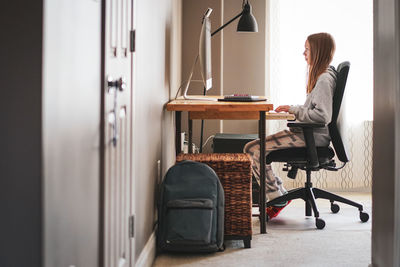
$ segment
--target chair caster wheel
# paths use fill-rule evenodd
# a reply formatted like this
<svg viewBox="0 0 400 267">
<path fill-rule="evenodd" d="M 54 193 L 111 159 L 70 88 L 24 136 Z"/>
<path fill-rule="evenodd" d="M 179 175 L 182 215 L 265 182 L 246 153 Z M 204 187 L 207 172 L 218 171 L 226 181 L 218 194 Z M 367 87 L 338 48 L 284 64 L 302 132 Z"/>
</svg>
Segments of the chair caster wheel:
<svg viewBox="0 0 400 267">
<path fill-rule="evenodd" d="M 369 220 L 369 216 L 368 213 L 362 212 L 360 210 L 360 220 L 363 222 L 367 222 Z"/>
<path fill-rule="evenodd" d="M 316 225 L 317 229 L 323 229 L 325 226 L 325 221 L 323 219 L 317 218 L 316 219 Z"/>
<path fill-rule="evenodd" d="M 332 203 L 331 204 L 331 209 L 332 213 L 338 213 L 340 209 L 340 206 L 336 204 Z"/>
</svg>

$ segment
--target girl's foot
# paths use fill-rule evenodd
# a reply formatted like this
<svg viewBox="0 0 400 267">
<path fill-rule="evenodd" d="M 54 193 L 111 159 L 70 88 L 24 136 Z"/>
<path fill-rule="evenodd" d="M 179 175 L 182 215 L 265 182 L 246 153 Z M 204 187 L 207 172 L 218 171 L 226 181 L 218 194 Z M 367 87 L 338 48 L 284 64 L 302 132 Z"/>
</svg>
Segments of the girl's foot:
<svg viewBox="0 0 400 267">
<path fill-rule="evenodd" d="M 290 200 L 281 204 L 276 204 L 273 206 L 268 207 L 266 208 L 266 212 L 269 220 L 277 216 L 282 210 L 284 208 L 292 201 Z"/>
</svg>

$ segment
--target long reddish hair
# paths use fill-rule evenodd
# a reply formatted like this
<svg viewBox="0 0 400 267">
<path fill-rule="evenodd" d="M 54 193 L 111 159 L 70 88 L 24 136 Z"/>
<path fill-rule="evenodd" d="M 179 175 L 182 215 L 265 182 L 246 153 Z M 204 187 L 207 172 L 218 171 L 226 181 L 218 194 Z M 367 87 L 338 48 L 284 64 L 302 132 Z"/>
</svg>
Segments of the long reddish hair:
<svg viewBox="0 0 400 267">
<path fill-rule="evenodd" d="M 329 66 L 333 58 L 335 50 L 335 42 L 333 38 L 330 34 L 326 33 L 318 33 L 310 35 L 306 38 L 309 43 L 310 47 L 310 57 L 311 61 L 309 67 L 308 79 L 307 86 L 307 93 L 310 93 L 314 88 L 318 78 Z"/>
</svg>

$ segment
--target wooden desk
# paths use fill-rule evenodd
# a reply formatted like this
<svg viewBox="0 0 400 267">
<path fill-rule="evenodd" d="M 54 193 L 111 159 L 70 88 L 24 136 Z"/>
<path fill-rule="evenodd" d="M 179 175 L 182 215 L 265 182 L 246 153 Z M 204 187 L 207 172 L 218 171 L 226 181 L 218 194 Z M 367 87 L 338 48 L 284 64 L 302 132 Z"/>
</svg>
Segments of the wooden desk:
<svg viewBox="0 0 400 267">
<path fill-rule="evenodd" d="M 288 119 L 288 117 L 281 114 L 269 114 L 268 111 L 273 110 L 273 105 L 267 101 L 253 102 L 225 102 L 213 101 L 191 100 L 185 100 L 181 98 L 170 101 L 166 106 L 167 111 L 176 111 L 176 154 L 180 154 L 181 150 L 180 143 L 181 145 L 181 112 L 186 110 L 189 114 L 189 151 L 192 152 L 192 119 L 213 119 L 236 120 L 259 120 L 259 136 L 260 140 L 265 140 L 266 135 L 265 130 L 265 123 L 266 119 Z M 265 206 L 266 202 L 265 187 L 265 164 L 260 164 L 260 194 L 259 198 L 260 206 L 260 233 L 266 233 L 266 213 Z M 260 163 L 266 161 L 265 150 L 265 142 L 260 142 Z M 221 98 L 221 96 L 208 96 L 204 98 Z M 205 96 L 196 96 L 196 98 L 200 97 L 202 98 Z"/>
</svg>

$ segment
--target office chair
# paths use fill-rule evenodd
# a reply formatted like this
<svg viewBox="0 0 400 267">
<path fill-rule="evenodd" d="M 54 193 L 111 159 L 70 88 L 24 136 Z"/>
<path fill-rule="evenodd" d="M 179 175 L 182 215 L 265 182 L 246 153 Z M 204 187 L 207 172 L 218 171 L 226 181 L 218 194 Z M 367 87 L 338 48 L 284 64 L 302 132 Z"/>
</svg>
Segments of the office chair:
<svg viewBox="0 0 400 267">
<path fill-rule="evenodd" d="M 323 169 L 330 171 L 336 171 L 342 168 L 350 159 L 341 136 L 343 130 L 341 120 L 339 113 L 344 93 L 347 78 L 350 66 L 350 62 L 342 62 L 337 69 L 337 76 L 336 87 L 333 98 L 333 109 L 332 120 L 328 126 L 330 135 L 334 150 L 330 146 L 324 147 L 316 147 L 312 129 L 319 127 L 324 127 L 324 124 L 301 123 L 291 122 L 286 125 L 289 127 L 301 127 L 304 134 L 306 147 L 300 148 L 290 148 L 273 151 L 268 154 L 266 160 L 267 165 L 273 162 L 286 162 L 284 170 L 288 172 L 288 177 L 294 179 L 298 169 L 306 170 L 306 181 L 304 187 L 291 190 L 286 194 L 267 202 L 267 207 L 286 201 L 302 198 L 305 202 L 305 215 L 310 217 L 313 210 L 315 218 L 316 227 L 322 230 L 325 226 L 325 221 L 319 217 L 319 213 L 316 204 L 315 199 L 321 198 L 331 201 L 331 211 L 335 213 L 339 212 L 340 208 L 335 201 L 347 204 L 355 207 L 359 209 L 359 215 L 362 222 L 368 221 L 369 215 L 363 211 L 363 206 L 360 204 L 321 189 L 312 187 L 311 178 L 311 172 Z M 337 158 L 344 164 L 337 168 L 334 158 L 336 152 Z"/>
</svg>

